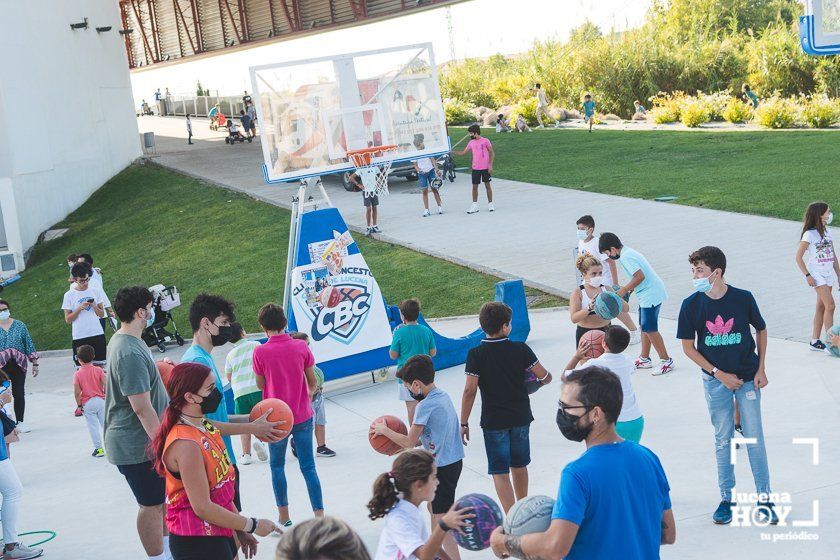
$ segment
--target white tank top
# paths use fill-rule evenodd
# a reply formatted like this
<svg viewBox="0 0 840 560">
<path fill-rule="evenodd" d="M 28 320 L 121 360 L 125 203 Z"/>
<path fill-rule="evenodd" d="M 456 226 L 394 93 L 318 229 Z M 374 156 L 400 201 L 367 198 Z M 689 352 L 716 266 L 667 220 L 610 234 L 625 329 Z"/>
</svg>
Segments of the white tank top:
<svg viewBox="0 0 840 560">
<path fill-rule="evenodd" d="M 590 304 L 592 300 L 588 294 L 585 289 L 585 285 L 581 284 L 579 287 L 581 294 L 582 298 L 581 309 L 587 309 Z M 601 286 L 599 291 L 604 292 L 605 291 L 605 287 Z"/>
</svg>

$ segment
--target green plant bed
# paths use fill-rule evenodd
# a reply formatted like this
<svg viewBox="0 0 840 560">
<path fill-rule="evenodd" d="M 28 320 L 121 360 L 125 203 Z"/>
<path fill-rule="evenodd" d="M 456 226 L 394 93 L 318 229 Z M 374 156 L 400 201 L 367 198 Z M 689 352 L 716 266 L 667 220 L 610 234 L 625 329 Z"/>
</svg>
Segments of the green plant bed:
<svg viewBox="0 0 840 560">
<path fill-rule="evenodd" d="M 807 205 L 814 200 L 834 201 L 837 196 L 837 178 L 840 174 L 840 159 L 835 156 L 840 133 L 828 131 L 631 131 L 596 129 L 593 133 L 577 129 L 537 131 L 533 134 L 495 134 L 490 128 L 482 131 L 494 145 L 496 156 L 493 175 L 500 178 L 637 198 L 651 199 L 664 195 L 675 195 L 679 204 L 796 220 L 800 220 Z M 465 132 L 462 128 L 449 127 L 451 138 L 460 138 Z M 469 166 L 470 157 L 455 158 L 457 166 Z"/>
<path fill-rule="evenodd" d="M 0 297 L 10 301 L 14 316 L 27 324 L 39 350 L 70 348 L 71 334 L 60 309 L 63 294 L 68 289 L 66 257 L 71 252 L 91 253 L 103 271 L 106 290 L 112 299 L 119 286 L 160 283 L 178 286 L 183 304 L 172 313 L 185 339 L 192 335 L 187 319 L 189 303 L 201 291 L 221 294 L 235 302 L 239 318 L 250 333 L 258 330 L 256 317 L 259 307 L 269 301 L 281 302 L 290 215 L 288 211 L 221 188 L 214 187 L 151 164 L 131 166 L 113 178 L 56 227 L 70 228 L 65 236 L 37 246 L 20 281 L 7 287 Z M 494 285 L 500 279 L 401 247 L 354 235 L 388 302 L 394 304 L 411 296 L 421 299 L 424 314 L 429 318 L 477 313 L 482 303 L 493 299 Z M 533 307 L 551 307 L 567 303 L 562 299 L 534 289 L 526 290 Z"/>
</svg>

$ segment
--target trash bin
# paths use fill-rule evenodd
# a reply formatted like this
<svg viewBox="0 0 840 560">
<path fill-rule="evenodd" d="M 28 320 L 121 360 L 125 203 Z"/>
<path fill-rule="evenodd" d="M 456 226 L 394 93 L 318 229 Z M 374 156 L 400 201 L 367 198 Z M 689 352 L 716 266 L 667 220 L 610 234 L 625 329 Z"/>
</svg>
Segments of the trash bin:
<svg viewBox="0 0 840 560">
<path fill-rule="evenodd" d="M 143 147 L 144 151 L 150 151 L 156 153 L 156 149 L 154 132 L 145 132 L 142 134 L 143 140 Z"/>
</svg>

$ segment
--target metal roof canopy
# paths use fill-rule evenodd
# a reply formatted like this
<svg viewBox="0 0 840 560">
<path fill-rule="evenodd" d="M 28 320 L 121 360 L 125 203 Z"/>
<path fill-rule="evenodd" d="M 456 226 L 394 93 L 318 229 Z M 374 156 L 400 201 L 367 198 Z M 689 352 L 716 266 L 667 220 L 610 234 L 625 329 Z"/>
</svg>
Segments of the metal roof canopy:
<svg viewBox="0 0 840 560">
<path fill-rule="evenodd" d="M 124 35 L 130 69 L 149 67 L 203 54 L 219 54 L 221 50 L 243 48 L 380 20 L 460 2 L 465 0 L 119 0 L 123 29 L 133 31 Z"/>
</svg>

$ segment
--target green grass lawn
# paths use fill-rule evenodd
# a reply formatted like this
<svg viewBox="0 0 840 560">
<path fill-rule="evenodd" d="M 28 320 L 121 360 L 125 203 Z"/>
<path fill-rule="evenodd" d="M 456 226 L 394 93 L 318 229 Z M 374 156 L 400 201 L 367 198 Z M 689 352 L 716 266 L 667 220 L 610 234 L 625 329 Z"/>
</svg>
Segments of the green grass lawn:
<svg viewBox="0 0 840 560">
<path fill-rule="evenodd" d="M 808 204 L 814 200 L 837 201 L 840 159 L 837 155 L 840 133 L 833 131 L 739 131 L 713 132 L 691 131 L 614 131 L 596 128 L 593 133 L 579 129 L 537 130 L 532 134 L 524 133 L 497 134 L 491 129 L 482 130 L 494 145 L 496 153 L 494 176 L 502 178 L 616 195 L 648 199 L 663 196 L 677 196 L 680 204 L 796 220 L 800 220 Z M 450 134 L 455 142 L 465 134 L 465 129 L 451 127 Z M 469 155 L 456 159 L 457 166 L 469 165 Z"/>
<path fill-rule="evenodd" d="M 184 337 L 192 335 L 186 318 L 190 300 L 201 291 L 221 294 L 235 302 L 239 318 L 248 330 L 257 331 L 256 313 L 268 301 L 282 302 L 282 275 L 285 268 L 290 212 L 227 190 L 210 186 L 151 164 L 131 166 L 110 181 L 57 227 L 69 228 L 66 236 L 37 246 L 20 281 L 7 287 L 1 296 L 10 301 L 14 317 L 26 323 L 39 350 L 69 348 L 71 335 L 60 308 L 64 292 L 68 289 L 66 257 L 71 252 L 89 252 L 103 271 L 106 289 L 111 298 L 120 286 L 162 283 L 179 287 L 183 304 L 173 314 Z M 411 297 L 420 298 L 427 318 L 477 313 L 481 303 L 492 299 L 497 278 L 401 247 L 354 235 L 389 304 Z M 546 307 L 565 304 L 563 299 L 527 288 L 533 307 Z"/>
</svg>

